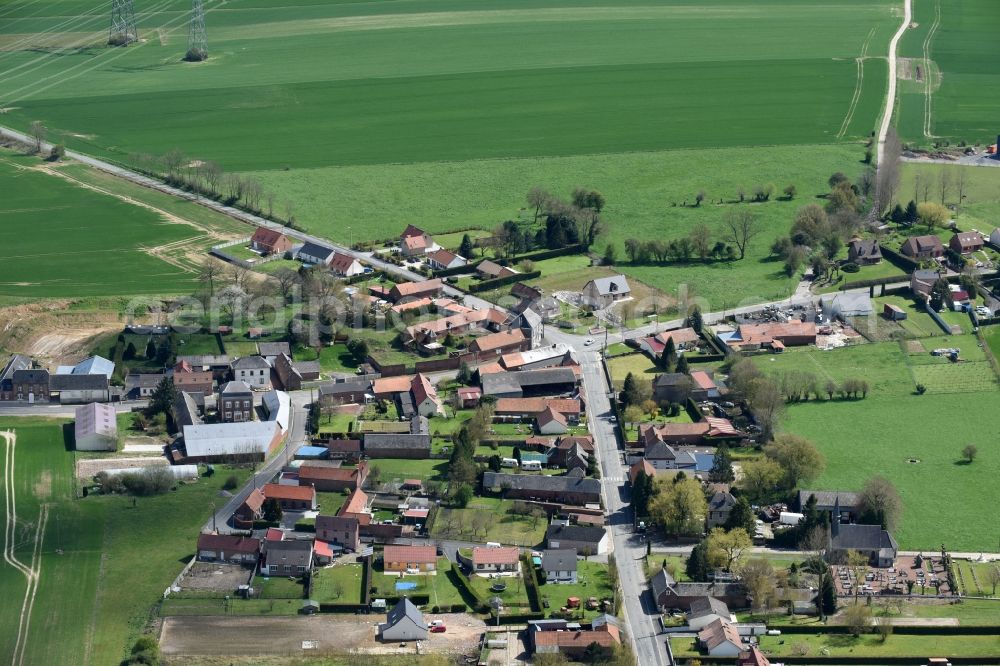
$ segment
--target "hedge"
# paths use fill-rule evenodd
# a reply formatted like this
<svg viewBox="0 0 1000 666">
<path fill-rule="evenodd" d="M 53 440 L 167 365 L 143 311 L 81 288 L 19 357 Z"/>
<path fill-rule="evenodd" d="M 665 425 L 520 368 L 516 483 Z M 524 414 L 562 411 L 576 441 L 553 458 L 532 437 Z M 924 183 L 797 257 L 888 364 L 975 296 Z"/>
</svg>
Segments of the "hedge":
<svg viewBox="0 0 1000 666">
<path fill-rule="evenodd" d="M 536 270 L 528 273 L 519 273 L 512 275 L 471 284 L 467 290 L 472 293 L 477 293 L 487 291 L 518 282 L 526 281 L 538 278 L 542 275 L 541 271 Z"/>
<path fill-rule="evenodd" d="M 309 522 L 308 520 L 305 520 L 294 523 L 294 531 L 307 532 L 315 532 L 316 528 L 315 525 L 315 521 Z"/>
<path fill-rule="evenodd" d="M 690 418 L 696 423 L 703 420 L 703 414 L 695 401 L 689 397 L 685 402 L 684 406 Z"/>
<path fill-rule="evenodd" d="M 893 625 L 893 634 L 918 635 L 1000 635 L 1000 626 L 899 626 Z M 777 626 L 784 634 L 846 634 L 851 632 L 851 628 L 846 625 L 827 625 L 819 626 L 797 625 Z"/>
<path fill-rule="evenodd" d="M 534 612 L 530 613 L 501 615 L 498 620 L 493 620 L 502 625 L 511 624 L 522 624 L 531 621 L 544 619 L 545 614 L 542 612 Z"/>
<path fill-rule="evenodd" d="M 587 247 L 582 244 L 576 244 L 560 248 L 529 253 L 515 257 L 510 261 L 518 262 L 526 260 L 533 261 L 539 261 L 552 258 L 574 254 L 581 254 L 587 251 Z"/>
<path fill-rule="evenodd" d="M 522 577 L 525 583 L 525 588 L 530 607 L 536 612 L 541 611 L 540 595 L 536 578 L 536 571 L 532 563 L 527 554 L 522 554 Z"/>
<path fill-rule="evenodd" d="M 475 271 L 478 266 L 485 259 L 481 259 L 476 261 L 467 263 L 466 265 L 443 269 L 438 269 L 433 271 L 433 275 L 439 278 L 463 274 Z"/>
<path fill-rule="evenodd" d="M 414 595 L 405 595 L 385 597 L 387 606 L 393 606 L 399 602 L 404 597 L 409 599 L 414 604 L 418 606 L 426 606 L 430 604 L 430 594 L 416 594 Z"/>
<path fill-rule="evenodd" d="M 839 287 L 840 291 L 878 286 L 889 284 L 908 282 L 908 276 L 891 276 L 846 282 Z"/>
<path fill-rule="evenodd" d="M 884 246 L 880 246 L 883 257 L 888 259 L 894 265 L 909 273 L 921 267 L 918 262 L 890 248 Z"/>
<path fill-rule="evenodd" d="M 467 605 L 471 607 L 477 612 L 485 612 L 487 605 L 485 601 L 476 592 L 465 577 L 457 563 L 452 563 L 451 568 L 447 574 L 460 593 Z"/>
</svg>

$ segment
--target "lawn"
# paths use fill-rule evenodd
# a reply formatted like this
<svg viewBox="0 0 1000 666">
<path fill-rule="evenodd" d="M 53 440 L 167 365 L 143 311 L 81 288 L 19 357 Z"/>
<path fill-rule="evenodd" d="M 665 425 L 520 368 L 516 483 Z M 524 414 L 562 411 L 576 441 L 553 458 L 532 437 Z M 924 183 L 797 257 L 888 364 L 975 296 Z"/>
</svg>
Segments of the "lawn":
<svg viewBox="0 0 1000 666">
<path fill-rule="evenodd" d="M 73 184 L 66 180 L 29 168 L 39 164 L 36 159 L 17 157 L 3 150 L 0 154 L 0 189 L 5 193 L 0 205 L 0 217 L 4 222 L 0 235 L 0 258 L 4 266 L 4 280 L 0 285 L 0 294 L 36 297 L 59 297 L 188 293 L 195 287 L 194 270 L 158 258 L 163 245 L 189 242 L 200 234 L 193 226 L 170 222 L 155 212 Z"/>
<path fill-rule="evenodd" d="M 330 346 L 322 347 L 319 354 L 320 368 L 323 373 L 354 374 L 358 366 L 358 362 L 347 349 L 345 344 L 338 343 Z M 294 359 L 305 361 L 312 361 L 317 359 L 317 355 L 314 349 L 306 347 L 296 347 L 293 351 Z"/>
<path fill-rule="evenodd" d="M 379 469 L 381 473 L 381 480 L 385 482 L 412 478 L 424 481 L 443 480 L 447 477 L 448 459 L 401 459 L 379 458 L 370 461 L 370 465 Z"/>
<path fill-rule="evenodd" d="M 213 334 L 206 334 L 185 334 L 178 337 L 178 355 L 218 355 L 224 353 L 219 345 L 218 338 Z"/>
<path fill-rule="evenodd" d="M 503 600 L 506 613 L 513 613 L 530 612 L 530 605 L 525 583 L 523 579 L 524 572 L 522 563 L 522 575 L 497 578 L 492 578 L 485 576 L 475 575 L 469 576 L 469 582 L 480 598 L 487 599 L 497 596 Z M 506 589 L 497 593 L 491 589 L 492 585 L 499 582 L 506 584 Z"/>
<path fill-rule="evenodd" d="M 253 586 L 255 591 L 259 591 L 261 599 L 301 599 L 304 595 L 304 591 L 302 581 L 298 579 L 291 579 L 288 577 L 273 577 L 255 576 L 253 580 Z"/>
<path fill-rule="evenodd" d="M 536 546 L 543 542 L 547 525 L 543 515 L 539 517 L 518 515 L 510 512 L 514 502 L 497 498 L 486 498 L 474 497 L 467 508 L 460 509 L 441 507 L 433 524 L 431 536 L 435 538 L 458 538 L 480 542 L 492 541 L 504 544 L 528 547 Z M 491 520 L 484 524 L 477 523 L 476 515 L 491 514 Z"/>
<path fill-rule="evenodd" d="M 264 0 L 250 13 L 208 6 L 213 56 L 204 64 L 183 63 L 184 39 L 148 39 L 129 49 L 84 48 L 85 63 L 44 51 L 66 43 L 64 11 L 12 8 L 0 39 L 15 40 L 30 32 L 47 32 L 33 47 L 5 52 L 6 74 L 0 84 L 6 122 L 23 128 L 38 118 L 71 147 L 126 162 L 132 152 L 161 155 L 174 149 L 260 180 L 266 192 L 274 192 L 279 215 L 291 201 L 298 224 L 342 242 L 393 237 L 400 231 L 399 213 L 453 245 L 459 228 L 491 229 L 505 219 L 529 219 L 523 196 L 535 184 L 565 196 L 578 186 L 596 187 L 605 194 L 607 230 L 597 247 L 613 242 L 621 258 L 625 238 L 673 238 L 704 221 L 720 238 L 722 218 L 735 198 L 738 187 L 795 182 L 803 202 L 823 191 L 830 172 L 859 172 L 860 140 L 870 134 L 883 103 L 885 83 L 883 56 L 897 21 L 894 2 L 853 0 L 832 4 L 787 0 L 759 8 L 725 0 L 695 7 L 676 0 L 643 0 L 607 8 L 595 2 L 470 0 L 308 4 L 304 9 Z M 725 266 L 624 267 L 629 275 L 672 294 L 683 283 L 700 296 L 723 303 L 730 294 L 724 284 L 738 281 L 755 300 L 786 294 L 794 283 L 763 257 L 773 237 L 787 228 L 798 202 L 771 202 L 753 206 L 765 228 L 746 260 Z M 184 25 L 186 4 L 170 0 L 167 10 L 142 16 L 143 34 Z M 104 31 L 95 0 L 78 0 L 78 6 L 95 12 L 74 29 Z M 705 206 L 689 205 L 700 188 L 709 194 Z M 233 141 L 226 131 L 241 131 L 254 141 Z"/>
<path fill-rule="evenodd" d="M 645 353 L 637 352 L 612 358 L 607 361 L 608 368 L 616 388 L 620 388 L 628 374 L 632 373 L 637 379 L 651 381 L 655 379 L 656 373 L 663 371 L 655 365 Z"/>
<path fill-rule="evenodd" d="M 907 200 L 911 199 L 922 201 L 923 196 L 916 184 L 918 177 L 922 182 L 931 182 L 932 200 L 938 200 L 940 192 L 939 185 L 942 173 L 954 183 L 961 177 L 965 179 L 964 198 L 955 217 L 958 227 L 966 231 L 975 229 L 988 235 L 998 224 L 995 213 L 997 205 L 1000 204 L 1000 168 L 987 168 L 946 164 L 928 164 L 908 163 L 903 166 L 899 198 Z M 946 201 L 950 204 L 958 204 L 958 187 L 953 184 L 947 194 Z M 997 139 L 993 136 L 990 143 Z"/>
<path fill-rule="evenodd" d="M 360 603 L 362 592 L 363 564 L 339 564 L 334 566 L 318 569 L 314 574 L 312 580 L 312 589 L 310 598 L 320 603 L 334 603 L 355 604 Z"/>
<path fill-rule="evenodd" d="M 14 428 L 19 438 L 14 461 L 17 466 L 17 510 L 24 527 L 38 519 L 39 501 L 48 503 L 49 515 L 41 550 L 41 571 L 25 659 L 26 663 L 69 663 L 100 664 L 117 663 L 149 619 L 151 610 L 194 550 L 195 535 L 209 515 L 224 481 L 233 472 L 243 481 L 249 470 L 220 470 L 212 477 L 199 479 L 197 483 L 179 485 L 177 490 L 161 496 L 138 499 L 133 507 L 132 499 L 118 496 L 77 499 L 73 473 L 73 454 L 66 451 L 60 420 L 3 418 L 0 429 Z M 20 603 L 0 604 L 0 654 L 11 655 Z M 0 593 L 7 599 L 21 599 L 24 589 L 24 578 L 8 565 L 0 569 Z M 17 552 L 20 559 L 30 559 L 29 531 L 24 529 Z"/>
<path fill-rule="evenodd" d="M 580 598 L 585 606 L 588 599 L 593 596 L 600 600 L 613 598 L 613 590 L 608 579 L 608 568 L 606 564 L 594 561 L 578 561 L 578 582 L 574 584 L 544 584 L 539 586 L 539 594 L 541 599 L 548 598 L 552 608 L 557 609 L 565 605 L 568 598 L 572 596 Z M 588 619 L 600 614 L 600 610 L 588 610 L 584 607 L 582 611 Z"/>
<path fill-rule="evenodd" d="M 996 140 L 997 110 L 1000 106 L 999 75 L 992 68 L 983 68 L 980 63 L 994 61 L 1000 56 L 997 44 L 989 38 L 1000 30 L 1000 17 L 992 0 L 964 0 L 960 2 L 915 2 L 913 6 L 915 29 L 908 31 L 900 43 L 900 56 L 930 60 L 929 76 L 924 75 L 919 82 L 915 79 L 900 81 L 897 123 L 904 140 L 927 145 L 939 137 L 957 144 L 961 139 L 970 143 L 991 143 Z"/>
<path fill-rule="evenodd" d="M 442 607 L 465 603 L 460 592 L 451 581 L 448 574 L 452 565 L 446 556 L 438 559 L 438 573 L 434 575 L 398 576 L 385 574 L 381 571 L 380 566 L 376 565 L 373 575 L 373 584 L 378 590 L 373 593 L 373 597 L 397 597 L 401 593 L 395 589 L 395 584 L 401 580 L 410 583 L 416 583 L 417 587 L 409 593 L 414 594 L 429 594 L 429 606 L 437 606 Z"/>
<path fill-rule="evenodd" d="M 981 635 L 947 636 L 933 635 L 892 635 L 883 643 L 877 635 L 867 634 L 856 638 L 848 634 L 795 634 L 782 636 L 759 636 L 759 644 L 762 651 L 768 657 L 788 657 L 797 654 L 792 650 L 801 645 L 803 649 L 801 654 L 825 659 L 827 655 L 834 657 L 896 657 L 901 656 L 924 657 L 928 655 L 954 657 L 994 656 L 1000 648 L 1000 637 Z M 670 643 L 675 656 L 685 658 L 698 656 L 693 638 L 673 638 Z"/>
</svg>

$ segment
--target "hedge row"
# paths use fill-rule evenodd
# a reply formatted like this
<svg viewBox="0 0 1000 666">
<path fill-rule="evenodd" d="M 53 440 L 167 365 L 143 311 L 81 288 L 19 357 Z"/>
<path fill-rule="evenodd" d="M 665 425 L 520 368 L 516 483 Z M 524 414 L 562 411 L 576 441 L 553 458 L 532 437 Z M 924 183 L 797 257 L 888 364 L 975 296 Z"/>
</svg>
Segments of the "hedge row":
<svg viewBox="0 0 1000 666">
<path fill-rule="evenodd" d="M 867 279 L 848 282 L 843 283 L 838 289 L 842 291 L 854 289 L 864 288 L 908 281 L 908 276 L 887 276 L 887 277 Z"/>
<path fill-rule="evenodd" d="M 536 571 L 527 553 L 521 555 L 522 563 L 522 578 L 524 579 L 526 592 L 529 602 L 529 604 L 533 611 L 537 612 L 541 611 L 541 607 L 540 595 L 536 578 Z"/>
<path fill-rule="evenodd" d="M 1000 635 L 1000 626 L 897 626 L 893 625 L 893 634 L 920 635 Z M 827 625 L 819 626 L 797 625 L 777 626 L 784 634 L 794 634 L 798 635 L 811 634 L 846 634 L 851 632 L 851 627 L 844 625 Z"/>
<path fill-rule="evenodd" d="M 921 267 L 918 262 L 890 248 L 884 246 L 880 246 L 883 257 L 887 259 L 894 265 L 909 273 Z"/>
<path fill-rule="evenodd" d="M 529 613 L 502 615 L 497 622 L 502 625 L 513 624 L 522 624 L 531 621 L 544 619 L 544 612 L 533 612 Z"/>
<path fill-rule="evenodd" d="M 539 261 L 556 257 L 583 253 L 587 251 L 587 247 L 581 244 L 575 244 L 555 249 L 539 251 L 518 256 L 509 261 L 518 262 L 526 260 L 533 261 Z"/>
<path fill-rule="evenodd" d="M 467 605 L 471 607 L 477 612 L 485 612 L 487 608 L 485 600 L 480 597 L 472 587 L 457 563 L 452 563 L 451 568 L 447 574 L 460 593 Z"/>
<path fill-rule="evenodd" d="M 433 275 L 438 278 L 452 276 L 467 273 L 475 270 L 484 259 L 481 259 L 476 261 L 467 263 L 466 265 L 443 269 L 437 269 L 433 271 Z"/>
<path fill-rule="evenodd" d="M 477 293 L 487 291 L 518 282 L 527 281 L 538 278 L 542 275 L 541 271 L 536 270 L 528 273 L 519 273 L 512 275 L 471 284 L 468 289 L 470 293 Z"/>
</svg>

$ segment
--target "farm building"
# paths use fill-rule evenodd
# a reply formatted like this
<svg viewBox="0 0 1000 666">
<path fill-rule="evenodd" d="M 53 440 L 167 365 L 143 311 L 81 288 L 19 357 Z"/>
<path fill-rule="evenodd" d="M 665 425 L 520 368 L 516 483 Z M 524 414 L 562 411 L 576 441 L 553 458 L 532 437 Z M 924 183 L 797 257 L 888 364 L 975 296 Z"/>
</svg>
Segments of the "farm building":
<svg viewBox="0 0 1000 666">
<path fill-rule="evenodd" d="M 14 354 L 8 360 L 0 374 L 0 400 L 8 401 L 14 400 L 13 379 L 14 372 L 28 370 L 32 369 L 32 361 L 30 357 L 19 354 Z"/>
<path fill-rule="evenodd" d="M 174 422 L 178 428 L 182 429 L 186 426 L 202 424 L 202 416 L 204 396 L 200 393 L 194 394 L 183 391 L 178 391 L 173 408 L 173 414 Z M 199 397 L 201 401 L 201 405 L 199 405 Z"/>
<path fill-rule="evenodd" d="M 907 312 L 895 304 L 889 303 L 885 303 L 883 307 L 883 316 L 888 319 L 894 321 L 898 321 L 907 319 Z"/>
<path fill-rule="evenodd" d="M 639 339 L 640 349 L 655 358 L 659 358 L 662 354 L 668 340 L 672 340 L 677 351 L 689 350 L 698 347 L 699 335 L 691 328 L 683 328 L 661 332 L 644 338 Z"/>
<path fill-rule="evenodd" d="M 851 317 L 868 316 L 874 312 L 874 307 L 868 292 L 840 292 L 840 293 L 823 296 L 821 300 L 821 306 L 825 317 L 829 320 L 840 319 L 842 320 Z"/>
<path fill-rule="evenodd" d="M 125 398 L 131 400 L 145 399 L 152 395 L 158 385 L 165 375 L 161 373 L 130 373 L 125 379 Z"/>
<path fill-rule="evenodd" d="M 816 511 L 829 513 L 832 515 L 836 512 L 841 522 L 846 521 L 853 522 L 860 513 L 860 501 L 859 494 L 855 492 L 837 491 L 798 490 L 798 509 L 803 512 L 811 495 L 816 497 Z"/>
<path fill-rule="evenodd" d="M 531 343 L 530 339 L 526 338 L 521 329 L 512 329 L 512 330 L 489 334 L 477 338 L 470 343 L 469 350 L 477 354 L 480 359 L 494 355 L 498 356 L 512 351 L 525 351 L 530 349 Z"/>
<path fill-rule="evenodd" d="M 527 640 L 529 649 L 533 654 L 545 654 L 560 653 L 571 659 L 582 660 L 594 650 L 594 644 L 604 653 L 598 657 L 609 658 L 615 647 L 621 643 L 620 631 L 615 618 L 605 615 L 593 620 L 590 629 L 583 629 L 578 626 L 571 626 L 564 620 L 537 620 L 528 622 Z"/>
<path fill-rule="evenodd" d="M 404 282 L 394 285 L 388 294 L 389 299 L 395 303 L 399 303 L 407 299 L 416 299 L 428 297 L 432 298 L 436 298 L 440 296 L 444 287 L 443 283 L 441 279 L 433 279 L 420 282 Z"/>
<path fill-rule="evenodd" d="M 550 435 L 565 434 L 568 430 L 568 425 L 566 417 L 548 405 L 545 409 L 536 416 L 536 427 L 539 433 L 543 435 Z"/>
<path fill-rule="evenodd" d="M 527 398 L 539 396 L 550 396 L 575 392 L 578 377 L 571 367 L 557 367 L 534 370 L 488 374 L 482 377 L 483 395 L 494 396 L 499 399 L 506 398 Z"/>
<path fill-rule="evenodd" d="M 341 492 L 345 490 L 353 490 L 362 486 L 367 478 L 368 470 L 367 464 L 362 462 L 356 467 L 340 467 L 338 462 L 326 462 L 304 462 L 299 469 L 299 484 L 314 486 L 318 491 L 329 492 Z"/>
<path fill-rule="evenodd" d="M 721 328 L 717 329 L 717 337 L 734 351 L 738 352 L 768 349 L 779 351 L 788 346 L 798 346 L 815 344 L 817 331 L 816 323 L 811 322 L 792 321 L 785 323 L 741 324 L 735 331 Z"/>
<path fill-rule="evenodd" d="M 687 611 L 694 600 L 710 596 L 723 601 L 730 608 L 742 609 L 747 607 L 747 597 L 745 588 L 740 583 L 728 582 L 678 582 L 665 570 L 661 569 L 650 579 L 649 584 L 653 597 L 658 607 L 663 610 L 678 609 Z"/>
<path fill-rule="evenodd" d="M 541 413 L 549 408 L 561 414 L 571 423 L 578 423 L 581 412 L 581 403 L 579 399 L 573 398 L 537 398 L 499 398 L 495 404 L 495 414 L 499 417 L 509 417 L 513 420 L 521 419 L 534 419 Z"/>
<path fill-rule="evenodd" d="M 262 402 L 268 421 L 276 422 L 283 432 L 287 432 L 290 426 L 291 410 L 289 394 L 283 391 L 272 390 L 263 395 Z"/>
<path fill-rule="evenodd" d="M 282 432 L 275 422 L 249 421 L 249 422 L 191 425 L 183 427 L 183 439 L 188 458 L 207 461 L 214 460 L 224 460 L 228 458 L 244 460 L 261 460 L 278 446 L 282 438 Z"/>
<path fill-rule="evenodd" d="M 78 407 L 75 411 L 75 422 L 74 426 L 75 446 L 77 450 L 88 451 L 116 451 L 118 431 L 115 408 L 110 405 L 98 403 L 91 403 Z"/>
<path fill-rule="evenodd" d="M 480 388 L 476 387 L 460 387 L 456 390 L 455 399 L 455 403 L 458 408 L 473 408 L 477 406 L 482 396 L 482 392 Z"/>
<path fill-rule="evenodd" d="M 501 358 L 501 364 L 507 371 L 522 371 L 576 365 L 578 365 L 574 350 L 563 342 L 541 348 L 503 354 Z"/>
<path fill-rule="evenodd" d="M 364 404 L 374 397 L 372 381 L 366 378 L 355 377 L 334 382 L 321 384 L 318 392 L 321 405 L 332 405 L 353 403 Z"/>
<path fill-rule="evenodd" d="M 56 375 L 101 375 L 110 380 L 114 372 L 115 364 L 111 361 L 100 356 L 91 356 L 84 360 L 74 366 L 60 366 L 57 368 Z"/>
<path fill-rule="evenodd" d="M 505 497 L 513 499 L 534 499 L 580 505 L 599 503 L 601 498 L 601 484 L 599 480 L 568 475 L 560 476 L 551 476 L 528 474 L 511 474 L 496 472 L 484 472 L 482 485 L 484 489 L 502 493 Z"/>
<path fill-rule="evenodd" d="M 270 363 L 271 363 L 280 355 L 290 356 L 290 344 L 286 341 L 276 341 L 274 342 L 260 342 L 256 343 L 258 354 Z"/>
<path fill-rule="evenodd" d="M 57 374 L 49 376 L 48 389 L 48 396 L 51 401 L 57 401 L 63 404 L 76 404 L 92 402 L 106 402 L 110 400 L 110 395 L 108 378 L 103 374 Z"/>
<path fill-rule="evenodd" d="M 307 511 L 316 509 L 316 489 L 311 486 L 297 486 L 274 483 L 264 484 L 263 491 L 265 500 L 275 499 L 284 511 Z"/>
<path fill-rule="evenodd" d="M 210 394 L 214 392 L 214 378 L 212 370 L 195 370 L 189 362 L 185 361 L 180 361 L 173 367 L 173 377 L 174 385 L 176 390 L 191 393 L 199 392 L 205 395 Z"/>
</svg>

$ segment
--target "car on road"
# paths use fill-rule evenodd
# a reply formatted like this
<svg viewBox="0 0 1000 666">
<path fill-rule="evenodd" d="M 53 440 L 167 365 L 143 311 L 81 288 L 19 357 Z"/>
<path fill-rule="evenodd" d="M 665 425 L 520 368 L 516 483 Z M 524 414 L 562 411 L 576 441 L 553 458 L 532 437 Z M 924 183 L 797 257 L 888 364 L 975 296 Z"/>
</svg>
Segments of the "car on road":
<svg viewBox="0 0 1000 666">
<path fill-rule="evenodd" d="M 594 344 L 594 339 L 592 338 L 587 338 L 584 342 L 584 346 L 590 346 Z"/>
</svg>

